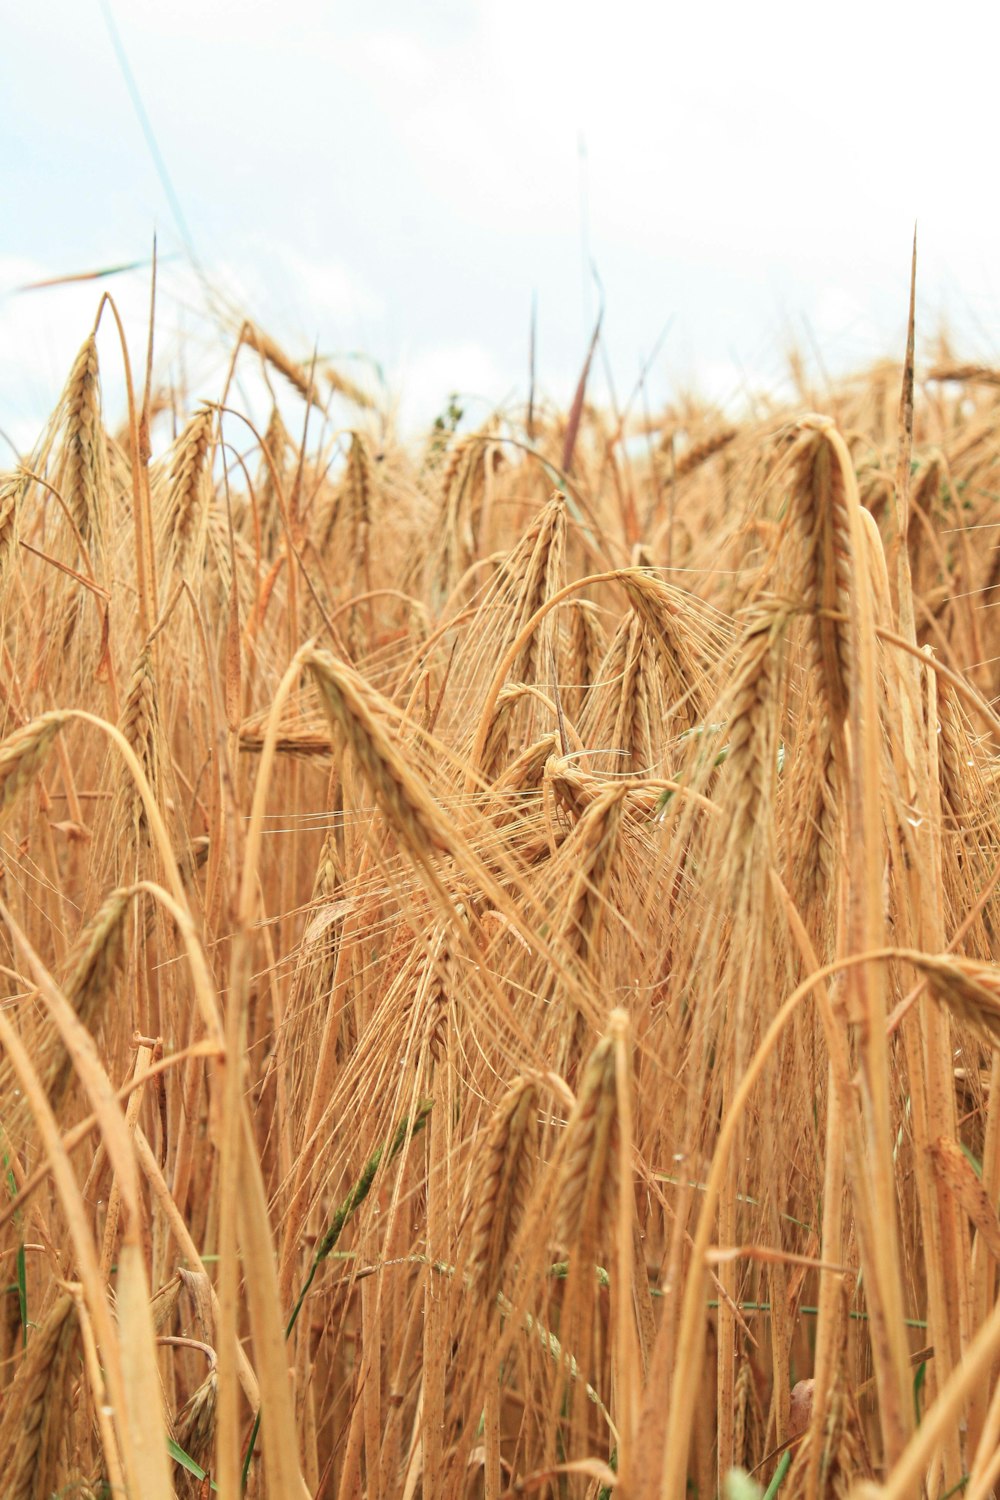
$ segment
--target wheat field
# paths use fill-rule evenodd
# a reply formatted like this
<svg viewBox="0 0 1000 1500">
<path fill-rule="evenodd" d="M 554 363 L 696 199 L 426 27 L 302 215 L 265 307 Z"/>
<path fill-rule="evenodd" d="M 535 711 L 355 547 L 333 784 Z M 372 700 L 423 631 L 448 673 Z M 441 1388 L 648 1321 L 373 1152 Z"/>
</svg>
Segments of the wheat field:
<svg viewBox="0 0 1000 1500">
<path fill-rule="evenodd" d="M 231 351 L 276 397 L 266 424 L 242 414 L 233 379 L 208 404 L 131 379 L 127 415 L 102 411 L 99 363 L 123 360 L 107 304 L 34 451 L 0 477 L 0 1124 L 3 1148 L 0 1487 L 7 1500 L 185 1497 L 410 1500 L 527 1495 L 614 1500 L 992 1496 L 1000 1477 L 1000 973 L 992 959 L 1000 910 L 1000 627 L 1000 371 L 956 365 L 878 365 L 852 381 L 810 386 L 736 421 L 704 402 L 679 401 L 656 416 L 537 400 L 469 429 L 453 404 L 422 442 L 401 442 L 384 407 L 332 368 L 299 364 L 249 323 Z"/>
</svg>

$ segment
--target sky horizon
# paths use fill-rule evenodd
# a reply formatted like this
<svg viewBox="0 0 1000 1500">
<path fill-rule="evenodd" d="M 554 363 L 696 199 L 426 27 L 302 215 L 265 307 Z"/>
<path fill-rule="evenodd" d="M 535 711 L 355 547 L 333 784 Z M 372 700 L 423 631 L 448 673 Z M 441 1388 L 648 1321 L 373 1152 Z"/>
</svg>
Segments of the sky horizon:
<svg viewBox="0 0 1000 1500">
<path fill-rule="evenodd" d="M 200 285 L 190 261 L 294 355 L 362 353 L 381 364 L 408 426 L 425 425 L 457 390 L 477 421 L 496 403 L 527 397 L 530 306 L 538 304 L 538 385 L 561 403 L 571 399 L 598 306 L 595 267 L 605 296 L 604 353 L 594 370 L 595 395 L 607 400 L 606 366 L 623 401 L 666 330 L 647 382 L 652 405 L 687 387 L 719 401 L 782 383 L 790 346 L 835 375 L 903 351 L 913 223 L 919 222 L 918 339 L 924 347 L 946 326 L 962 358 L 998 359 L 1000 219 L 983 184 L 993 55 L 1000 18 L 973 6 L 952 6 L 947 36 L 889 6 L 872 13 L 852 0 L 810 34 L 799 9 L 782 1 L 755 11 L 634 5 L 612 28 L 600 7 L 490 0 L 427 4 L 234 3 L 55 1 L 8 17 L 0 86 L 8 212 L 0 221 L 0 428 L 19 449 L 31 446 L 107 288 L 123 309 L 134 363 L 144 357 L 149 271 L 23 293 L 25 284 L 147 258 L 155 232 L 160 251 L 157 375 L 208 397 L 224 354 L 199 309 Z M 110 421 L 121 387 L 102 334 Z"/>
</svg>

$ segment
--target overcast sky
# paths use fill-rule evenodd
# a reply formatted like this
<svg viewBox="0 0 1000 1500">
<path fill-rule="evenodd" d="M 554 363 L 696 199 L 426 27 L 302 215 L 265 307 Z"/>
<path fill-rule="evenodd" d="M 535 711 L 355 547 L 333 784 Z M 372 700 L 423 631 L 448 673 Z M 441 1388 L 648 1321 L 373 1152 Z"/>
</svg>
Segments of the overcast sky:
<svg viewBox="0 0 1000 1500">
<path fill-rule="evenodd" d="M 537 295 L 539 379 L 558 400 L 570 398 L 597 305 L 586 261 L 594 261 L 604 287 L 606 346 L 618 393 L 626 393 L 665 325 L 669 333 L 649 379 L 653 397 L 689 384 L 719 398 L 780 379 L 789 343 L 818 348 L 832 371 L 902 349 L 913 219 L 920 230 L 919 324 L 927 338 L 946 320 L 964 356 L 1000 360 L 1000 210 L 996 193 L 998 6 L 959 4 L 922 11 L 876 0 L 815 8 L 798 3 L 549 3 L 545 0 L 258 0 L 112 0 L 113 19 L 200 266 L 294 353 L 364 351 L 381 362 L 411 421 L 431 416 L 455 389 L 474 397 L 470 411 L 526 395 L 531 298 Z M 195 395 L 212 395 L 215 375 L 183 233 L 138 119 L 99 0 L 44 0 L 5 8 L 0 76 L 0 429 L 29 446 L 93 318 L 100 289 L 93 284 L 19 293 L 23 283 L 147 257 L 155 229 L 163 256 L 158 343 L 163 377 L 185 378 Z M 140 271 L 106 282 L 126 312 L 140 362 L 148 275 Z M 102 361 L 110 369 L 114 349 L 102 333 Z M 184 331 L 195 337 L 182 362 Z"/>
</svg>

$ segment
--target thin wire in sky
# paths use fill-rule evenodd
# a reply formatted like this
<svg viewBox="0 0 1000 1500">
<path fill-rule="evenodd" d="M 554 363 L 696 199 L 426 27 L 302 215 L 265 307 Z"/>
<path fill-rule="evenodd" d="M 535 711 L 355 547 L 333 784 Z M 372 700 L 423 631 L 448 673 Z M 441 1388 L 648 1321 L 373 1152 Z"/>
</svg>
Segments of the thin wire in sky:
<svg viewBox="0 0 1000 1500">
<path fill-rule="evenodd" d="M 177 228 L 194 267 L 201 275 L 201 267 L 184 213 L 138 89 L 114 17 L 109 0 L 101 0 L 101 8 L 112 44 L 137 117 Z"/>
</svg>

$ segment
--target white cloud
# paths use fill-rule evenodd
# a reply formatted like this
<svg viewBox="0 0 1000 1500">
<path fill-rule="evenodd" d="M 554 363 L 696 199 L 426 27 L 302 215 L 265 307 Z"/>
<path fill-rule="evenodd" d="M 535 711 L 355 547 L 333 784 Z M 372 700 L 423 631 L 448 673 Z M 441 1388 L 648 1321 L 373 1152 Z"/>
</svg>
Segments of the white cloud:
<svg viewBox="0 0 1000 1500">
<path fill-rule="evenodd" d="M 444 410 L 453 394 L 458 396 L 469 420 L 474 424 L 484 420 L 510 390 L 511 373 L 505 377 L 492 353 L 483 345 L 468 341 L 463 343 L 426 348 L 404 357 L 392 383 L 400 398 L 399 419 L 404 432 L 422 431 Z"/>
<path fill-rule="evenodd" d="M 133 273 L 103 281 L 87 281 L 34 290 L 20 290 L 28 285 L 84 267 L 63 265 L 59 267 L 18 256 L 0 257 L 0 426 L 20 453 L 33 448 L 47 417 L 55 405 L 80 346 L 91 332 L 103 291 L 113 296 L 126 328 L 133 365 L 141 374 L 149 312 L 148 277 Z M 109 309 L 103 315 L 99 343 L 105 404 L 113 421 L 125 411 L 125 387 L 120 341 Z"/>
<path fill-rule="evenodd" d="M 357 274 L 341 261 L 331 257 L 311 257 L 289 243 L 261 238 L 248 242 L 242 273 L 250 278 L 247 288 L 247 299 L 264 304 L 294 306 L 306 325 L 329 330 L 331 325 L 356 324 L 361 320 L 378 320 L 385 315 L 385 301 Z"/>
<path fill-rule="evenodd" d="M 670 5 L 636 0 L 610 20 L 605 4 L 583 0 L 570 12 L 561 0 L 337 0 L 179 0 L 167 9 L 152 0 L 115 1 L 118 28 L 199 251 L 227 292 L 294 354 L 364 348 L 392 369 L 409 348 L 407 408 L 431 415 L 451 388 L 472 386 L 495 402 L 523 379 L 530 293 L 539 292 L 539 383 L 561 396 L 583 356 L 594 297 L 582 295 L 586 254 L 594 256 L 607 292 L 605 330 L 619 387 L 626 388 L 664 321 L 675 323 L 657 371 L 687 378 L 706 368 L 777 370 L 788 333 L 808 322 L 833 366 L 900 349 L 913 217 L 922 229 L 918 314 L 928 335 L 946 307 L 962 343 L 988 358 L 999 309 L 1000 211 L 982 185 L 982 142 L 992 139 L 991 100 L 1000 11 L 953 4 L 947 27 L 916 13 L 900 28 L 895 8 L 843 0 L 835 18 L 780 0 L 759 7 Z M 28 264 L 43 273 L 144 254 L 158 212 L 164 245 L 177 234 L 97 9 L 51 0 L 43 10 L 21 7 L 5 31 L 11 88 L 0 102 L 0 125 L 20 146 L 6 164 L 9 198 L 24 207 L 0 225 L 0 424 L 32 424 L 51 404 L 93 314 L 97 286 L 3 298 Z M 164 265 L 158 341 L 166 372 L 181 371 L 180 332 L 199 328 L 200 291 L 190 276 Z M 137 360 L 144 344 L 146 281 L 142 275 L 107 283 L 126 310 Z M 188 385 L 209 395 L 213 350 L 196 339 L 183 358 Z M 584 189 L 589 243 L 581 243 Z M 28 86 L 44 71 L 46 91 Z"/>
<path fill-rule="evenodd" d="M 317 340 L 324 355 L 370 345 L 369 334 L 385 314 L 383 301 L 339 260 L 311 258 L 284 244 L 261 239 L 247 245 L 242 260 L 222 262 L 208 271 L 208 292 L 193 269 L 182 263 L 163 263 L 158 274 L 154 381 L 187 389 L 192 400 L 216 397 L 220 392 L 240 316 L 252 316 L 296 358 L 308 359 Z M 119 310 L 125 330 L 134 384 L 142 385 L 149 314 L 149 269 L 107 278 L 28 290 L 21 288 L 85 268 L 67 263 L 59 267 L 23 256 L 0 257 L 0 427 L 21 454 L 31 449 L 57 400 L 77 352 L 91 330 L 102 295 L 107 291 Z M 125 418 L 126 392 L 120 343 L 109 309 L 103 314 L 99 345 L 105 414 L 112 427 Z M 222 327 L 208 310 L 214 293 L 232 314 Z"/>
<path fill-rule="evenodd" d="M 343 43 L 340 61 L 394 92 L 402 90 L 415 94 L 434 80 L 436 61 L 431 50 L 411 31 L 383 26 L 360 32 Z"/>
</svg>

